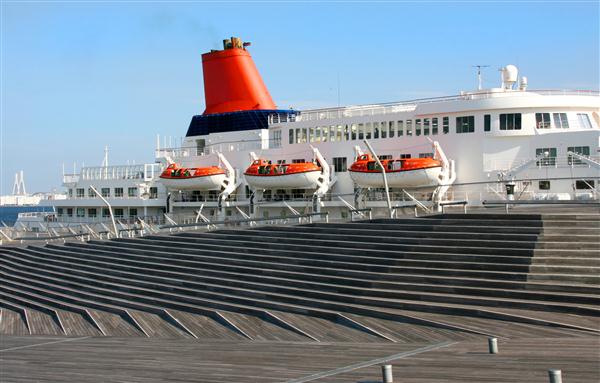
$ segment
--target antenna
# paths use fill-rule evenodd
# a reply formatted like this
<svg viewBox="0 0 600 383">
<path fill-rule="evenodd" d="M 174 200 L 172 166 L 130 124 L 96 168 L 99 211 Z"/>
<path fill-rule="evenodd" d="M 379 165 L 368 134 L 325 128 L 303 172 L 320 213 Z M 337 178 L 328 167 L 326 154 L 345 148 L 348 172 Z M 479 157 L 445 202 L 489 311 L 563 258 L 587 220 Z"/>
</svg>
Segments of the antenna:
<svg viewBox="0 0 600 383">
<path fill-rule="evenodd" d="M 478 84 L 478 90 L 482 90 L 482 83 L 481 68 L 486 68 L 491 66 L 489 65 L 473 65 L 473 67 L 477 68 Z"/>
</svg>

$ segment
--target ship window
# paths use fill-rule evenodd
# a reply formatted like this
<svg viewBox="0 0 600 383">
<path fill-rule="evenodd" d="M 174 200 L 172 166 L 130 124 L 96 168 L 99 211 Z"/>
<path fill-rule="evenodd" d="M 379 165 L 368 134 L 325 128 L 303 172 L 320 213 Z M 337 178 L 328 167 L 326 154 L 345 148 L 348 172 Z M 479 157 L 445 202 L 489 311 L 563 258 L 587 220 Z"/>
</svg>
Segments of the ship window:
<svg viewBox="0 0 600 383">
<path fill-rule="evenodd" d="M 336 141 L 336 126 L 333 126 L 333 125 L 329 127 L 329 141 L 332 142 Z"/>
<path fill-rule="evenodd" d="M 301 143 L 306 143 L 308 138 L 308 130 L 307 128 L 303 128 L 302 131 L 301 139 Z"/>
<path fill-rule="evenodd" d="M 102 197 L 110 197 L 110 188 L 101 188 L 101 193 Z"/>
<path fill-rule="evenodd" d="M 158 197 L 158 188 L 156 187 L 150 187 L 149 190 L 149 194 L 150 194 L 149 198 L 152 199 L 157 199 Z"/>
<path fill-rule="evenodd" d="M 541 129 L 547 129 L 551 128 L 551 124 L 550 113 L 537 113 L 535 114 L 536 122 L 536 128 Z"/>
<path fill-rule="evenodd" d="M 71 189 L 68 189 L 68 194 L 69 198 L 72 198 L 73 196 L 73 189 L 69 188 Z"/>
<path fill-rule="evenodd" d="M 392 155 L 380 155 L 377 157 L 381 160 L 388 160 L 392 159 Z"/>
<path fill-rule="evenodd" d="M 290 129 L 288 130 L 289 138 L 289 144 L 293 144 L 294 142 L 294 129 Z"/>
<path fill-rule="evenodd" d="M 590 154 L 590 147 L 588 146 L 580 146 L 578 147 L 568 147 L 567 151 L 571 152 L 585 156 L 589 156 Z M 583 161 L 578 158 L 568 155 L 568 164 L 571 165 L 577 165 L 584 164 Z"/>
<path fill-rule="evenodd" d="M 416 136 L 420 136 L 421 134 L 421 125 L 422 127 L 421 119 L 416 119 L 415 122 L 415 134 Z"/>
<path fill-rule="evenodd" d="M 485 114 L 484 117 L 484 131 L 488 132 L 491 131 L 491 115 L 489 114 Z"/>
<path fill-rule="evenodd" d="M 110 212 L 109 208 L 102 208 L 102 217 L 104 217 L 105 218 L 110 216 Z"/>
<path fill-rule="evenodd" d="M 408 136 L 412 136 L 412 120 L 406 120 L 406 135 Z"/>
<path fill-rule="evenodd" d="M 401 154 L 400 157 L 400 159 L 409 159 L 411 158 L 411 154 Z"/>
<path fill-rule="evenodd" d="M 358 123 L 358 136 L 359 140 L 363 140 L 364 138 L 364 124 L 360 123 L 359 125 Z"/>
<path fill-rule="evenodd" d="M 328 141 L 329 133 L 329 128 L 327 126 L 323 126 L 325 127 L 322 127 L 322 142 L 326 142 Z"/>
<path fill-rule="evenodd" d="M 432 118 L 432 135 L 437 135 L 438 133 L 438 118 Z"/>
<path fill-rule="evenodd" d="M 338 124 L 336 134 L 336 139 L 338 142 L 343 140 L 343 126 Z"/>
<path fill-rule="evenodd" d="M 347 123 L 344 127 L 344 138 L 346 141 L 350 140 L 350 128 L 348 124 Z"/>
<path fill-rule="evenodd" d="M 500 130 L 521 130 L 521 113 L 510 113 L 508 114 L 500 114 Z"/>
<path fill-rule="evenodd" d="M 550 190 L 550 181 L 546 180 L 540 180 L 538 186 L 540 191 L 541 190 Z"/>
<path fill-rule="evenodd" d="M 433 153 L 419 153 L 419 158 L 433 158 Z"/>
<path fill-rule="evenodd" d="M 128 190 L 128 197 L 136 197 L 137 195 L 137 187 L 129 187 Z"/>
<path fill-rule="evenodd" d="M 372 124 L 369 122 L 368 121 L 365 125 L 365 139 L 371 139 L 372 135 Z"/>
<path fill-rule="evenodd" d="M 456 117 L 456 132 L 459 133 L 472 133 L 475 131 L 474 116 L 462 116 L 460 117 Z"/>
<path fill-rule="evenodd" d="M 115 197 L 123 197 L 123 188 L 115 188 L 114 193 L 115 193 Z"/>
<path fill-rule="evenodd" d="M 392 138 L 395 136 L 395 122 L 393 121 L 389 121 L 389 137 Z"/>
<path fill-rule="evenodd" d="M 584 113 L 579 113 L 577 114 L 579 126 L 581 128 L 591 129 L 592 127 L 590 120 L 588 115 Z"/>
<path fill-rule="evenodd" d="M 68 217 L 72 217 L 73 215 L 73 208 L 67 208 L 67 215 Z"/>
<path fill-rule="evenodd" d="M 399 120 L 397 123 L 397 130 L 398 134 L 397 136 L 399 137 L 403 136 L 404 132 L 404 125 L 403 120 Z"/>
<path fill-rule="evenodd" d="M 346 157 L 334 157 L 333 160 L 334 168 L 335 172 L 346 172 L 347 170 L 347 161 Z"/>
<path fill-rule="evenodd" d="M 295 139 L 294 141 L 296 144 L 300 142 L 301 129 L 300 128 L 296 128 L 295 133 Z"/>
<path fill-rule="evenodd" d="M 565 128 L 563 129 L 569 128 L 569 125 L 566 113 L 553 113 L 554 124 L 555 128 Z"/>
<path fill-rule="evenodd" d="M 373 137 L 374 139 L 378 139 L 380 135 L 379 127 L 379 123 L 378 122 L 374 122 L 373 125 Z"/>
<path fill-rule="evenodd" d="M 63 208 L 57 208 L 57 215 L 60 216 L 58 217 L 63 216 Z"/>
<path fill-rule="evenodd" d="M 423 133 L 426 137 L 427 136 L 430 134 L 430 120 L 431 119 L 427 118 L 423 120 Z"/>
<path fill-rule="evenodd" d="M 536 166 L 555 166 L 556 164 L 557 149 L 555 148 L 537 148 L 536 151 L 536 157 L 544 156 L 538 161 L 536 161 Z"/>
<path fill-rule="evenodd" d="M 315 142 L 321 142 L 321 127 L 316 127 L 315 130 Z"/>
<path fill-rule="evenodd" d="M 76 216 L 79 217 L 85 217 L 85 209 L 83 208 L 77 208 L 76 212 Z"/>
<path fill-rule="evenodd" d="M 282 144 L 282 133 L 280 129 L 278 129 L 273 131 L 273 148 L 280 148 Z"/>
<path fill-rule="evenodd" d="M 77 188 L 76 191 L 76 197 L 79 198 L 84 198 L 84 189 L 82 188 Z"/>
<path fill-rule="evenodd" d="M 442 121 L 443 131 L 444 134 L 448 134 L 449 132 L 449 117 L 443 117 Z"/>
<path fill-rule="evenodd" d="M 197 139 L 196 142 L 196 155 L 198 155 L 198 156 L 203 154 L 205 147 L 205 139 Z"/>
<path fill-rule="evenodd" d="M 292 163 L 304 163 L 305 161 L 305 159 L 292 159 Z"/>
<path fill-rule="evenodd" d="M 129 216 L 132 217 L 138 216 L 137 215 L 137 208 L 129 208 Z"/>
<path fill-rule="evenodd" d="M 315 142 L 315 129 L 314 127 L 310 127 L 309 130 L 309 142 Z"/>
<path fill-rule="evenodd" d="M 380 133 L 381 138 L 387 138 L 388 128 L 387 122 L 385 121 L 384 121 L 380 123 L 381 132 Z"/>
<path fill-rule="evenodd" d="M 595 182 L 593 181 L 595 180 L 588 180 L 590 179 L 586 180 L 576 180 L 575 185 L 575 189 L 580 190 L 587 190 L 594 189 Z"/>
<path fill-rule="evenodd" d="M 124 214 L 124 209 L 122 208 L 115 208 L 115 217 L 118 218 L 123 218 Z"/>
<path fill-rule="evenodd" d="M 351 138 L 352 140 L 356 140 L 357 136 L 357 126 L 356 124 L 352 124 L 351 127 Z"/>
</svg>

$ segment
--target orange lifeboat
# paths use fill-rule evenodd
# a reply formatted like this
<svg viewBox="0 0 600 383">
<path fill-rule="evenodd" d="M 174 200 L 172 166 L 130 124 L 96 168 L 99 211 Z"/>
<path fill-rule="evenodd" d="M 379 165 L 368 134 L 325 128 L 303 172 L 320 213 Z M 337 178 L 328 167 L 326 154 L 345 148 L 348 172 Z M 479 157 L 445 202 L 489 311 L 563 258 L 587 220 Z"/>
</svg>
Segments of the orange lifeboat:
<svg viewBox="0 0 600 383">
<path fill-rule="evenodd" d="M 442 161 L 431 158 L 408 158 L 406 159 L 397 159 L 379 160 L 385 168 L 389 187 L 395 187 L 402 188 L 415 187 L 438 186 L 441 180 L 442 166 Z M 364 154 L 359 156 L 349 169 L 351 177 L 357 185 L 365 187 L 384 187 L 383 179 L 381 174 L 382 170 L 373 157 L 369 154 Z"/>
<path fill-rule="evenodd" d="M 161 181 L 167 188 L 179 190 L 211 190 L 220 189 L 226 176 L 225 170 L 217 166 L 213 166 L 197 168 L 188 168 L 180 167 L 176 164 L 171 164 L 164 170 L 160 176 Z"/>
<path fill-rule="evenodd" d="M 247 169 L 244 174 L 246 180 L 249 185 L 254 188 L 266 189 L 287 188 L 315 188 L 323 169 L 318 165 L 312 162 L 305 162 L 286 164 L 272 164 L 268 161 L 263 159 L 256 159 Z"/>
</svg>

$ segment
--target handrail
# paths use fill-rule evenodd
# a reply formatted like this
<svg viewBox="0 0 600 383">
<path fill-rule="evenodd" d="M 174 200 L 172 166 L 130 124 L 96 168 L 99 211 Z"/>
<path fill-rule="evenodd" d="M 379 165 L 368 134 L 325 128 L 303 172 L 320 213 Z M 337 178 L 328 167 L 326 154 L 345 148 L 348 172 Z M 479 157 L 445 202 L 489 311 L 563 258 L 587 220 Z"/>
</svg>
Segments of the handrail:
<svg viewBox="0 0 600 383">
<path fill-rule="evenodd" d="M 492 200 L 490 201 L 486 200 L 482 201 L 482 205 L 487 206 L 495 206 L 493 205 L 505 206 L 505 212 L 508 213 L 509 211 L 509 205 L 573 205 L 600 206 L 600 200 Z"/>
<path fill-rule="evenodd" d="M 222 224 L 225 225 L 239 223 L 261 222 L 268 221 L 288 219 L 293 219 L 310 218 L 310 222 L 312 222 L 312 217 L 317 216 L 324 216 L 326 222 L 329 222 L 329 212 L 319 212 L 317 213 L 310 213 L 299 215 L 291 216 L 280 216 L 264 218 L 254 218 L 246 219 L 228 220 L 214 221 L 202 223 L 176 224 L 178 225 L 162 225 L 158 227 L 161 229 L 168 229 L 190 227 L 194 227 L 212 225 L 218 225 Z"/>
</svg>

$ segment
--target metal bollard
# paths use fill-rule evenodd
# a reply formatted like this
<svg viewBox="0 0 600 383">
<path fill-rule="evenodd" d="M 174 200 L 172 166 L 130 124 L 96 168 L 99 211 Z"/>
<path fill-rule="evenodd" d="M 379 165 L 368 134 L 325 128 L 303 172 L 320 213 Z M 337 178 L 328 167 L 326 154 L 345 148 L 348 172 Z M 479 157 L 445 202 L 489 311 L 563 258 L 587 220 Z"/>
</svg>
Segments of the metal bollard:
<svg viewBox="0 0 600 383">
<path fill-rule="evenodd" d="M 382 371 L 383 383 L 393 383 L 392 366 L 393 365 L 383 365 L 382 367 L 381 365 Z"/>
<path fill-rule="evenodd" d="M 551 383 L 562 383 L 562 374 L 561 370 L 554 369 L 550 369 L 549 371 L 548 369 L 549 381 Z"/>
<path fill-rule="evenodd" d="M 489 337 L 491 338 L 488 338 L 488 345 L 489 353 L 492 354 L 496 354 L 498 353 L 498 349 L 497 338 L 493 337 Z"/>
</svg>

